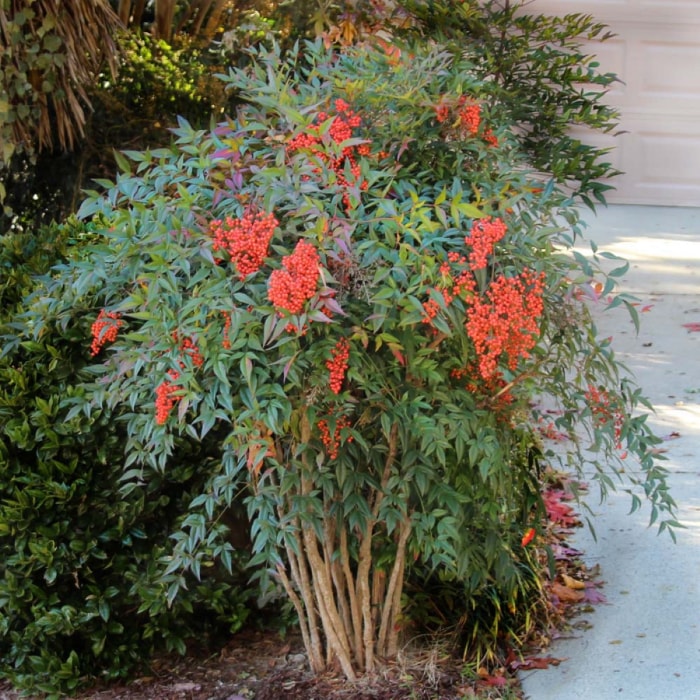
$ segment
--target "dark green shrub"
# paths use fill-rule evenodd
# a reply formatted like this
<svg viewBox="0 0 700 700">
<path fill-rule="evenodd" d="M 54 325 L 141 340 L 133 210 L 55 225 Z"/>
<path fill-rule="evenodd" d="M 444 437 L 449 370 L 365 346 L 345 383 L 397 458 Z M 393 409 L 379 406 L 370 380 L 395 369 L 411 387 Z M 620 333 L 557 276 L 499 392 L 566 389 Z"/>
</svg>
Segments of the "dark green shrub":
<svg viewBox="0 0 700 700">
<path fill-rule="evenodd" d="M 43 290 L 42 274 L 69 255 L 75 265 L 87 240 L 97 238 L 82 226 L 77 224 L 0 237 L 0 338 L 0 466 L 0 673 L 20 688 L 50 693 L 75 690 L 81 678 L 123 676 L 142 663 L 153 649 L 167 648 L 184 651 L 186 640 L 195 634 L 201 638 L 237 630 L 246 618 L 249 595 L 240 584 L 241 578 L 215 571 L 169 606 L 166 586 L 158 579 L 163 565 L 158 562 L 171 553 L 170 536 L 197 486 L 199 467 L 211 459 L 206 450 L 179 443 L 177 464 L 160 478 L 121 494 L 124 467 L 123 446 L 129 435 L 118 411 L 96 410 L 89 415 L 71 410 L 72 402 L 81 398 L 92 378 L 89 343 L 84 342 L 92 322 L 89 308 L 67 308 L 63 317 L 51 319 L 40 334 L 20 333 L 19 316 Z M 243 555 L 233 555 L 228 564 L 238 567 Z"/>
</svg>

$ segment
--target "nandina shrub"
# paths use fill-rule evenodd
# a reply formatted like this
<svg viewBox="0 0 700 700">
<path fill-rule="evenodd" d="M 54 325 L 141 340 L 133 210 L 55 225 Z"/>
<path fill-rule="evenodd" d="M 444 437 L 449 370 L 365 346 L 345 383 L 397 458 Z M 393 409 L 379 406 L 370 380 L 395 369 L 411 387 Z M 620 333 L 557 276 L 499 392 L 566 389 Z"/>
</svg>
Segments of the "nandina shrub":
<svg viewBox="0 0 700 700">
<path fill-rule="evenodd" d="M 526 529 L 537 524 L 539 496 L 537 471 L 540 419 L 556 415 L 557 430 L 569 439 L 560 450 L 577 470 L 591 464 L 603 491 L 612 485 L 608 471 L 627 451 L 640 459 L 639 491 L 651 499 L 653 519 L 663 513 L 662 529 L 674 522 L 664 475 L 648 447 L 656 442 L 637 409 L 644 401 L 615 358 L 608 341 L 598 338 L 589 307 L 595 264 L 566 250 L 579 231 L 576 210 L 555 184 L 531 173 L 505 118 L 488 100 L 489 84 L 478 80 L 464 54 L 414 46 L 399 54 L 370 46 L 338 53 L 310 43 L 284 59 L 277 51 L 252 53 L 250 67 L 221 76 L 243 105 L 210 133 L 179 123 L 175 148 L 124 154 L 117 182 L 102 181 L 105 193 L 90 193 L 79 214 L 98 228 L 104 239 L 57 277 L 30 309 L 34 336 L 70 309 L 92 309 L 93 329 L 82 341 L 95 355 L 83 396 L 70 398 L 70 417 L 117 409 L 124 427 L 124 493 L 138 492 L 168 475 L 184 444 L 201 446 L 208 459 L 191 458 L 201 479 L 163 566 L 169 601 L 177 600 L 189 571 L 197 575 L 212 556 L 228 562 L 233 548 L 217 528 L 222 511 L 244 493 L 251 525 L 254 574 L 264 585 L 280 585 L 295 607 L 313 670 L 337 663 L 350 678 L 398 652 L 405 570 L 416 561 L 474 589 L 496 582 L 500 591 L 517 585 Z M 600 282 L 607 297 L 622 266 Z"/>
</svg>

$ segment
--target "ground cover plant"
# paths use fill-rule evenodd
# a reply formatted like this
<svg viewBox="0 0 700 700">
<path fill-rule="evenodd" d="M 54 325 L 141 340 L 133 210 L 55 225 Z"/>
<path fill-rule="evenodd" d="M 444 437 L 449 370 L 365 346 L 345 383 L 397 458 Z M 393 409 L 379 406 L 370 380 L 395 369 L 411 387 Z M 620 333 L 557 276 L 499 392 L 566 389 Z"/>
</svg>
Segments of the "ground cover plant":
<svg viewBox="0 0 700 700">
<path fill-rule="evenodd" d="M 644 399 L 595 328 L 587 303 L 598 295 L 595 263 L 568 251 L 580 227 L 570 195 L 531 166 L 507 112 L 464 52 L 421 43 L 394 52 L 381 42 L 338 51 L 319 42 L 299 45 L 286 56 L 276 49 L 252 51 L 249 67 L 220 76 L 241 107 L 213 130 L 195 129 L 181 119 L 174 146 L 119 155 L 120 175 L 89 194 L 79 213 L 92 238 L 37 285 L 5 333 L 9 372 L 18 372 L 30 353 L 57 332 L 69 339 L 79 355 L 79 389 L 61 392 L 50 408 L 82 433 L 101 415 L 117 440 L 105 468 L 119 483 L 122 502 L 148 503 L 152 491 L 180 484 L 168 539 L 152 555 L 162 596 L 143 605 L 145 610 L 177 605 L 215 561 L 231 568 L 237 551 L 225 513 L 244 502 L 252 541 L 251 574 L 266 594 L 285 595 L 294 609 L 312 670 L 337 669 L 349 679 L 375 670 L 395 655 L 410 624 L 403 593 L 409 575 L 417 571 L 463 587 L 466 598 L 486 592 L 515 610 L 537 564 L 526 542 L 546 511 L 540 490 L 543 426 L 570 439 L 560 458 L 576 471 L 591 466 L 602 491 L 615 485 L 608 472 L 626 453 L 639 458 L 642 476 L 638 484 L 623 470 L 637 506 L 645 496 L 662 530 L 672 524 L 673 503 L 651 449 L 656 440 L 645 424 Z M 598 276 L 606 299 L 623 264 L 609 276 Z M 46 562 L 39 557 L 32 564 L 46 575 Z M 15 623 L 5 607 L 5 626 Z"/>
</svg>

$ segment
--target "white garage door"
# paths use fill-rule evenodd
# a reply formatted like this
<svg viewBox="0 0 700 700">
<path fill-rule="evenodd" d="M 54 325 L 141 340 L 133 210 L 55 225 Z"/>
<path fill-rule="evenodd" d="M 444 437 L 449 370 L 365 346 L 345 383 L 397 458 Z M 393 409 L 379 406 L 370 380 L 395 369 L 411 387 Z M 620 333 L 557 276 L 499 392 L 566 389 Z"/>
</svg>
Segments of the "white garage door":
<svg viewBox="0 0 700 700">
<path fill-rule="evenodd" d="M 562 15 L 575 12 L 590 14 L 610 27 L 618 36 L 603 43 L 591 45 L 591 53 L 597 54 L 603 71 L 613 71 L 624 81 L 609 93 L 609 101 L 621 111 L 621 129 L 627 132 L 614 138 L 600 137 L 586 139 L 598 145 L 615 145 L 611 160 L 625 174 L 612 181 L 618 190 L 607 197 L 609 201 L 629 203 L 700 206 L 700 0 L 534 0 L 525 11 Z"/>
</svg>

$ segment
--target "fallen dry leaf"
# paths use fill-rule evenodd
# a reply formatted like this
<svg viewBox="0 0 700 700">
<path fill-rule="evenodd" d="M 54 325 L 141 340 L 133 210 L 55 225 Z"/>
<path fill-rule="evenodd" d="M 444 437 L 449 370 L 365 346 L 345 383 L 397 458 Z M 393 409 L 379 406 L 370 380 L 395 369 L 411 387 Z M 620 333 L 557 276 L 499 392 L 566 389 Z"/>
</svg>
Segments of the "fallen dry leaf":
<svg viewBox="0 0 700 700">
<path fill-rule="evenodd" d="M 564 502 L 572 500 L 572 496 L 561 489 L 549 489 L 542 494 L 542 496 L 549 521 L 566 528 L 578 525 L 580 521 L 572 506 Z"/>
<path fill-rule="evenodd" d="M 585 595 L 583 591 L 579 590 L 575 590 L 563 585 L 558 582 L 554 582 L 551 587 L 551 593 L 559 599 L 560 602 L 573 603 L 581 602 Z"/>
<path fill-rule="evenodd" d="M 490 676 L 487 678 L 481 679 L 478 684 L 488 687 L 504 687 L 508 683 L 507 679 L 503 676 Z"/>
<path fill-rule="evenodd" d="M 513 670 L 519 670 L 523 671 L 532 670 L 540 670 L 549 668 L 549 666 L 557 666 L 561 663 L 562 659 L 553 657 L 531 657 L 518 662 L 514 662 L 512 665 Z"/>
<path fill-rule="evenodd" d="M 607 599 L 605 595 L 596 588 L 598 587 L 591 585 L 585 588 L 584 592 L 584 596 L 582 602 L 588 603 L 592 605 L 603 604 L 607 604 Z"/>
<path fill-rule="evenodd" d="M 564 583 L 566 587 L 571 589 L 578 590 L 582 590 L 586 588 L 586 584 L 567 575 L 564 572 L 561 576 Z"/>
</svg>

